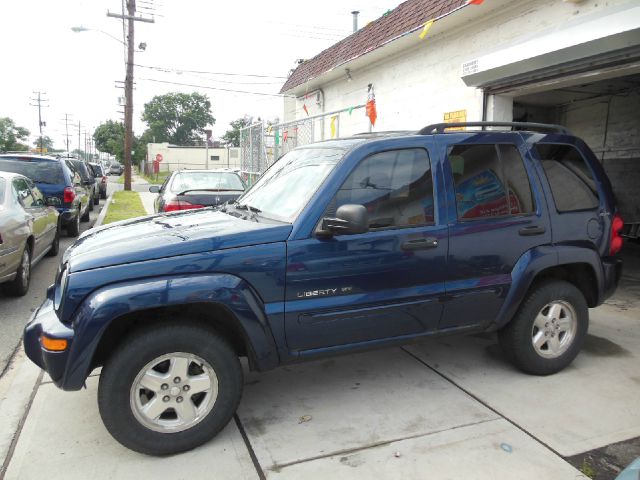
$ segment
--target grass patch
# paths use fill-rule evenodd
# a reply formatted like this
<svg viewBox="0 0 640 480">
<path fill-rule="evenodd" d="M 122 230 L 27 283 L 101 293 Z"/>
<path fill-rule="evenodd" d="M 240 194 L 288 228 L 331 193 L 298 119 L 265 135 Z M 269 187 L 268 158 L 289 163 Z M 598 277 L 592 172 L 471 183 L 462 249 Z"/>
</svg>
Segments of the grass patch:
<svg viewBox="0 0 640 480">
<path fill-rule="evenodd" d="M 120 184 L 124 184 L 124 179 L 125 181 L 124 174 L 122 174 L 118 179 L 116 183 Z"/>
<path fill-rule="evenodd" d="M 157 179 L 155 174 L 148 175 L 146 174 L 140 175 L 151 184 L 162 184 L 164 181 L 172 172 L 166 171 L 158 172 Z"/>
<path fill-rule="evenodd" d="M 118 221 L 146 215 L 148 215 L 137 192 L 131 191 L 118 191 L 113 194 L 112 200 L 106 207 L 108 210 L 104 219 L 103 224 L 106 224 Z"/>
</svg>

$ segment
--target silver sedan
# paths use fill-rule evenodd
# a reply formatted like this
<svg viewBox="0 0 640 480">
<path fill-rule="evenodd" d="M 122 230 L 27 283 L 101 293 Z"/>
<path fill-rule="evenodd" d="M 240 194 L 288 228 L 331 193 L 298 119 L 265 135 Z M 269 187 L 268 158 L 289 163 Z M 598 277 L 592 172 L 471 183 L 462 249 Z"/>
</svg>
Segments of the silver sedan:
<svg viewBox="0 0 640 480">
<path fill-rule="evenodd" d="M 30 179 L 19 174 L 0 172 L 0 283 L 10 282 L 7 286 L 10 293 L 19 296 L 25 295 L 28 291 L 31 275 L 31 268 L 45 255 L 56 256 L 59 249 L 59 231 L 58 212 L 54 206 L 49 206 L 54 200 L 48 201 Z"/>
</svg>

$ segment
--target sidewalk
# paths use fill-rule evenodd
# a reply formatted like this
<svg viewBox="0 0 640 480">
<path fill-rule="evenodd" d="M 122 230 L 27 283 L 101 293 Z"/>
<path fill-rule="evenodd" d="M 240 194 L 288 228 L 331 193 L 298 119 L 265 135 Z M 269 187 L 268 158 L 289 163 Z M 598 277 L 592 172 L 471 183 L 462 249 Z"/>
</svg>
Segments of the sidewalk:
<svg viewBox="0 0 640 480">
<path fill-rule="evenodd" d="M 38 382 L 39 370 L 22 356 L 15 359 L 9 378 L 0 379 L 2 452 L 6 456 L 6 479 L 37 479 L 46 476 L 56 478 L 138 478 L 142 475 L 198 478 L 208 476 L 227 479 L 267 478 L 271 479 L 382 478 L 566 479 L 587 478 L 562 458 L 640 435 L 640 384 L 637 380 L 640 335 L 637 330 L 637 311 L 623 311 L 608 305 L 592 311 L 592 326 L 585 349 L 570 368 L 550 377 L 531 377 L 515 371 L 501 356 L 493 336 L 483 335 L 427 341 L 423 344 L 294 365 L 262 373 L 249 372 L 245 365 L 245 392 L 236 417 L 218 437 L 189 453 L 163 458 L 148 457 L 127 450 L 110 437 L 100 421 L 96 400 L 98 379 L 97 371 L 88 381 L 86 390 L 65 393 L 50 383 L 46 375 Z"/>
</svg>

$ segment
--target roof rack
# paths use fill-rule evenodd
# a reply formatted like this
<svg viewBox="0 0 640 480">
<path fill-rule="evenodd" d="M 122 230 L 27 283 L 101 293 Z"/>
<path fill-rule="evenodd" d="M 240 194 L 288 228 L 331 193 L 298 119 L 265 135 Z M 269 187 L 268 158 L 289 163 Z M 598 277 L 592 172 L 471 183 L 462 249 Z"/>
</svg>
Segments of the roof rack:
<svg viewBox="0 0 640 480">
<path fill-rule="evenodd" d="M 381 131 L 363 132 L 357 133 L 352 135 L 352 137 L 374 137 L 391 136 L 395 136 L 410 135 L 416 132 L 410 130 L 391 130 L 387 131 Z"/>
<path fill-rule="evenodd" d="M 521 130 L 530 131 L 534 131 L 544 133 L 557 133 L 571 135 L 572 133 L 565 127 L 560 125 L 539 123 L 523 122 L 498 122 L 485 121 L 481 122 L 464 122 L 440 123 L 428 125 L 417 132 L 418 135 L 425 135 L 437 133 L 445 133 L 446 129 L 454 127 L 482 127 L 483 132 L 486 127 L 511 127 L 511 131 Z"/>
</svg>

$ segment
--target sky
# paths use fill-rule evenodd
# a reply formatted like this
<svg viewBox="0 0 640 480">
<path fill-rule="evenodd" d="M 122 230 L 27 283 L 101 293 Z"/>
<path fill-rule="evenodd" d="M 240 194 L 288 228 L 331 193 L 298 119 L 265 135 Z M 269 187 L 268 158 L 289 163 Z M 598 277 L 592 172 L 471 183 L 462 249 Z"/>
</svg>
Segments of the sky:
<svg viewBox="0 0 640 480">
<path fill-rule="evenodd" d="M 155 96 L 170 92 L 205 93 L 211 101 L 215 123 L 212 127 L 214 139 L 221 137 L 229 127 L 229 122 L 245 115 L 267 119 L 282 118 L 283 100 L 277 94 L 297 59 L 308 59 L 352 33 L 352 10 L 360 10 L 359 25 L 363 26 L 398 5 L 399 1 L 329 0 L 310 2 L 288 0 L 265 2 L 254 1 L 178 0 L 137 0 L 138 13 L 147 18 L 153 13 L 155 24 L 136 22 L 135 45 L 146 42 L 146 51 L 134 53 L 134 132 L 139 135 L 146 129 L 141 117 L 145 103 Z M 42 133 L 51 137 L 56 148 L 65 148 L 65 113 L 69 119 L 70 149 L 78 148 L 78 125 L 80 121 L 80 148 L 84 149 L 84 131 L 89 136 L 98 125 L 107 120 L 121 120 L 123 108 L 118 105 L 118 97 L 124 97 L 123 83 L 125 75 L 125 52 L 122 20 L 107 17 L 107 11 L 121 14 L 121 0 L 4 0 L 0 7 L 0 40 L 3 47 L 2 69 L 0 75 L 0 117 L 8 117 L 31 132 L 30 145 L 38 138 L 38 108 L 33 106 L 37 91 L 43 92 L 42 118 L 46 123 Z M 263 95 L 224 91 L 215 89 L 237 90 L 259 93 Z M 81 26 L 91 30 L 75 33 L 71 28 Z"/>
</svg>

